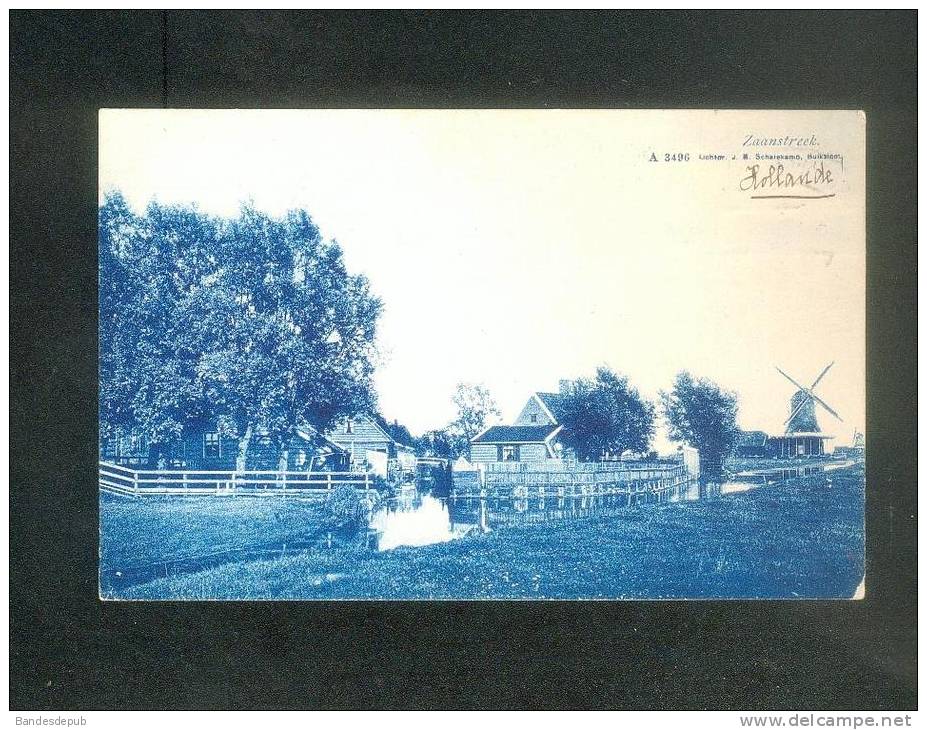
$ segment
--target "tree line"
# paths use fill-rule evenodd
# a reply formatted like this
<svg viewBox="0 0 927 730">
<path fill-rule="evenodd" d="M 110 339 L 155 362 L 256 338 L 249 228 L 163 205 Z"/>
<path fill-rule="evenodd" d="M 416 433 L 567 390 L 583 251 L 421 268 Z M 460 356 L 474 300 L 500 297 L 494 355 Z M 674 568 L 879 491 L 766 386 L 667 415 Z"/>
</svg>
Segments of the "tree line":
<svg viewBox="0 0 927 730">
<path fill-rule="evenodd" d="M 152 202 L 142 216 L 134 213 L 119 192 L 107 195 L 99 211 L 100 301 L 100 437 L 132 431 L 146 433 L 155 443 L 174 444 L 190 424 L 209 423 L 238 442 L 238 469 L 244 468 L 249 446 L 257 428 L 283 453 L 295 428 L 307 425 L 324 432 L 340 418 L 376 408 L 372 379 L 376 360 L 376 326 L 382 307 L 363 276 L 347 272 L 338 242 L 324 240 L 308 213 L 300 209 L 275 218 L 245 204 L 235 218 L 214 217 L 189 206 L 167 206 Z"/>
<path fill-rule="evenodd" d="M 425 454 L 454 458 L 468 454 L 470 439 L 501 414 L 488 390 L 480 384 L 461 383 L 453 396 L 458 415 L 451 423 L 414 438 L 404 426 L 379 419 L 372 379 L 377 359 L 376 332 L 382 305 L 363 276 L 348 272 L 338 242 L 324 239 L 309 214 L 299 209 L 275 218 L 246 203 L 232 219 L 209 215 L 191 206 L 150 204 L 142 215 L 134 213 L 118 191 L 107 195 L 99 211 L 100 327 L 100 437 L 141 432 L 168 449 L 192 425 L 200 424 L 238 441 L 237 469 L 244 469 L 250 444 L 257 430 L 278 449 L 283 463 L 293 430 L 307 425 L 323 433 L 339 420 L 364 411 L 375 415 L 393 438 Z M 626 377 L 600 366 L 593 377 L 570 380 L 562 399 L 562 442 L 581 460 L 598 460 L 604 453 L 647 452 L 654 434 L 657 406 L 642 398 Z M 698 447 L 704 463 L 719 466 L 736 442 L 737 397 L 708 380 L 682 372 L 660 397 L 660 408 L 673 439 Z"/>
<path fill-rule="evenodd" d="M 709 379 L 696 377 L 686 371 L 678 373 L 670 389 L 660 392 L 658 405 L 646 400 L 626 377 L 602 365 L 592 377 L 582 377 L 565 383 L 560 395 L 558 420 L 563 427 L 559 441 L 581 461 L 596 461 L 607 455 L 620 455 L 628 451 L 646 453 L 650 450 L 658 415 L 663 417 L 672 440 L 690 445 L 699 450 L 704 469 L 708 474 L 717 473 L 734 448 L 739 432 L 736 423 L 738 406 L 736 394 L 725 390 Z M 487 389 L 483 385 L 460 384 L 454 398 L 458 411 L 458 417 L 445 428 L 430 431 L 417 440 L 416 446 L 424 453 L 451 458 L 468 454 L 469 440 L 500 414 Z"/>
</svg>

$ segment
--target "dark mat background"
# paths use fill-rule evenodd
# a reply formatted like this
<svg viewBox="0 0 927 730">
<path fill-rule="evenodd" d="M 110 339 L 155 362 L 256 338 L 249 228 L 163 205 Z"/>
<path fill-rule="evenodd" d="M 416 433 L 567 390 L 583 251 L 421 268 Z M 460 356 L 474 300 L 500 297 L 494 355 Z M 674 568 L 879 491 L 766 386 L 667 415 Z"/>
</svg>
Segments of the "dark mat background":
<svg viewBox="0 0 927 730">
<path fill-rule="evenodd" d="M 11 12 L 11 171 L 10 706 L 15 709 L 173 708 L 706 708 L 908 709 L 916 707 L 916 12 L 820 13 L 373 13 Z M 513 603 L 103 604 L 97 600 L 96 371 L 96 110 L 119 107 L 595 107 L 862 108 L 868 113 L 868 553 L 867 598 L 863 602 Z"/>
</svg>

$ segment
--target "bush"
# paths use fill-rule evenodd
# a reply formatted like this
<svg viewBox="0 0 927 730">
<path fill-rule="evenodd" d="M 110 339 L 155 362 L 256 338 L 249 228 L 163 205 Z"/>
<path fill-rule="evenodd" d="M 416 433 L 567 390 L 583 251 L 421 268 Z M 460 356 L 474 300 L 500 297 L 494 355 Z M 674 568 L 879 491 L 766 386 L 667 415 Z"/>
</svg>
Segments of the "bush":
<svg viewBox="0 0 927 730">
<path fill-rule="evenodd" d="M 387 491 L 370 491 L 361 498 L 365 512 L 365 516 L 368 520 L 377 511 L 386 507 L 390 496 Z"/>
<path fill-rule="evenodd" d="M 334 489 L 328 496 L 325 503 L 322 518 L 326 528 L 340 530 L 356 530 L 366 521 L 368 509 L 364 500 L 352 486 L 343 485 Z"/>
</svg>

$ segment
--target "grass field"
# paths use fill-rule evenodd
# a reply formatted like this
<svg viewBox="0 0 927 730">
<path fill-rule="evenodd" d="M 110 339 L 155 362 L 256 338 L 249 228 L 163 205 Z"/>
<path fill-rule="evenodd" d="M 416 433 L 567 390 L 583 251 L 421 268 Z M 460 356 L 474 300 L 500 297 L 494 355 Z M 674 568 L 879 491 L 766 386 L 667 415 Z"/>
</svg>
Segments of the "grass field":
<svg viewBox="0 0 927 730">
<path fill-rule="evenodd" d="M 620 514 L 521 527 L 509 527 L 443 544 L 377 553 L 349 545 L 309 548 L 270 559 L 241 560 L 195 572 L 165 577 L 110 592 L 109 596 L 133 599 L 167 599 L 520 598 L 851 598 L 864 575 L 863 470 L 859 466 L 709 500 L 633 507 Z M 160 557 L 218 543 L 230 545 L 273 535 L 292 539 L 309 534 L 318 526 L 318 506 L 308 504 L 212 499 L 203 515 L 200 500 L 146 508 L 145 500 L 102 505 L 104 566 L 134 559 L 139 549 Z M 131 517 L 141 509 L 143 518 Z"/>
<path fill-rule="evenodd" d="M 788 469 L 815 467 L 826 467 L 845 462 L 845 460 L 819 457 L 807 457 L 803 458 L 782 459 L 774 458 L 732 458 L 725 462 L 724 466 L 727 471 L 734 474 L 746 471 Z"/>
<path fill-rule="evenodd" d="M 151 497 L 135 500 L 103 493 L 100 505 L 100 533 L 101 595 L 110 596 L 120 593 L 115 573 L 145 572 L 145 567 L 182 562 L 196 556 L 217 555 L 287 542 L 296 543 L 312 539 L 318 533 L 321 502 L 260 497 Z"/>
</svg>

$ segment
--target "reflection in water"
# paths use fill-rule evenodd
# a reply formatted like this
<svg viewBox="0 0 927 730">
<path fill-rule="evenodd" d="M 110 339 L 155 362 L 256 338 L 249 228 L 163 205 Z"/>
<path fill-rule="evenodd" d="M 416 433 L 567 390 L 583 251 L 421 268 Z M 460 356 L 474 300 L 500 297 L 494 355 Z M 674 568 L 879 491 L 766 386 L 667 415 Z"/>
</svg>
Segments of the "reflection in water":
<svg viewBox="0 0 927 730">
<path fill-rule="evenodd" d="M 445 542 L 461 535 L 452 529 L 447 505 L 441 500 L 427 495 L 417 499 L 401 499 L 374 514 L 371 519 L 370 526 L 378 535 L 377 548 L 381 551 L 387 550 L 400 546 L 418 546 Z"/>
<path fill-rule="evenodd" d="M 716 499 L 726 495 L 748 491 L 756 487 L 814 474 L 844 465 L 813 466 L 746 472 L 722 483 L 692 481 L 657 491 L 644 491 L 594 496 L 544 496 L 509 499 L 498 497 L 478 497 L 450 498 L 448 502 L 451 525 L 487 528 L 493 528 L 508 524 L 529 524 L 599 515 L 617 514 L 629 508 L 649 504 Z"/>
<path fill-rule="evenodd" d="M 391 501 L 389 506 L 373 515 L 370 525 L 372 538 L 380 552 L 403 545 L 418 546 L 444 542 L 466 535 L 472 531 L 487 532 L 502 525 L 528 524 L 601 515 L 616 514 L 629 508 L 649 504 L 713 499 L 790 479 L 826 471 L 827 467 L 814 466 L 741 473 L 724 483 L 688 482 L 658 491 L 643 491 L 603 495 L 549 496 L 530 497 L 521 493 L 516 497 L 468 497 L 440 499 L 411 492 Z"/>
<path fill-rule="evenodd" d="M 756 487 L 756 483 L 750 483 L 731 481 L 733 482 L 727 482 L 721 485 L 721 494 L 729 494 L 747 491 Z"/>
<path fill-rule="evenodd" d="M 654 492 L 650 491 L 592 496 L 588 495 L 507 499 L 500 497 L 477 497 L 449 498 L 448 503 L 451 525 L 459 528 L 480 526 L 481 530 L 515 524 L 531 524 L 593 516 L 615 514 L 636 506 L 655 503 L 687 501 L 719 496 L 722 492 L 717 484 L 700 484 L 693 482 Z"/>
</svg>

